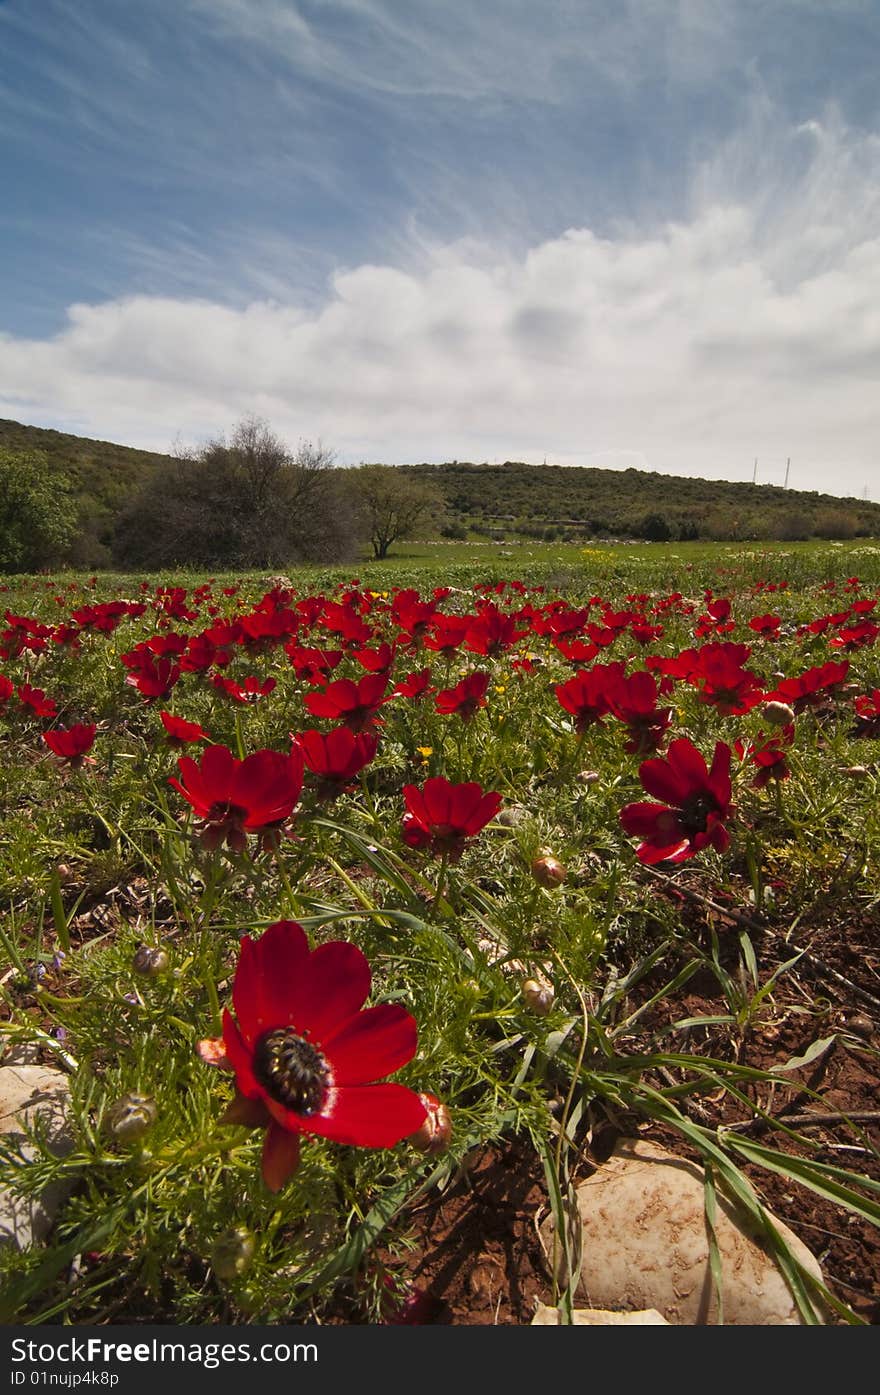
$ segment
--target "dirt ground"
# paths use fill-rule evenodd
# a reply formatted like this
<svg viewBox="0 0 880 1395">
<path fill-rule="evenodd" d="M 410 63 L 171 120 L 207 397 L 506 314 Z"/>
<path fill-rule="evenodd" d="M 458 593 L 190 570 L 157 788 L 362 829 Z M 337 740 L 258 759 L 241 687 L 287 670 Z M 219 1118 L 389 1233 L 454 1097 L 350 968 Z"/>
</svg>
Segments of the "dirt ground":
<svg viewBox="0 0 880 1395">
<path fill-rule="evenodd" d="M 812 1158 L 880 1179 L 880 924 L 868 918 L 799 928 L 798 947 L 807 951 L 794 970 L 786 974 L 733 1048 L 728 1027 L 699 1028 L 681 1048 L 716 1055 L 765 1070 L 803 1055 L 814 1042 L 830 1039 L 827 1047 L 807 1067 L 784 1074 L 801 1089 L 759 1085 L 754 1098 L 773 1115 L 792 1121 L 820 1146 Z M 408 1264 L 409 1298 L 397 1320 L 465 1325 L 530 1323 L 537 1300 L 553 1302 L 537 1228 L 549 1205 L 541 1160 L 525 1140 L 487 1147 L 471 1157 L 468 1169 L 441 1195 L 428 1196 L 407 1218 L 415 1248 Z M 830 1289 L 867 1323 L 880 1324 L 880 1233 L 875 1227 L 811 1192 L 759 1167 L 744 1167 L 763 1202 L 816 1254 Z M 641 1024 L 648 1030 L 679 1019 L 722 1012 L 716 981 L 701 972 L 676 997 L 664 999 Z M 750 1121 L 748 1111 L 731 1099 L 694 1101 L 689 1107 L 694 1121 L 707 1126 Z M 763 976 L 793 955 L 791 945 L 751 930 Z M 652 1122 L 637 1128 L 641 1135 L 680 1154 L 687 1153 L 679 1137 Z M 751 1121 L 749 1133 L 788 1151 L 798 1151 L 784 1136 Z M 731 968 L 738 957 L 736 924 L 712 915 L 717 931 L 728 933 Z M 638 988 L 642 1002 L 663 982 L 647 980 Z M 584 1176 L 600 1160 L 585 1149 L 582 1162 Z M 615 1132 L 604 1133 L 601 1146 L 610 1152 Z M 705 908 L 693 914 L 694 927 L 702 915 L 708 937 Z"/>
</svg>

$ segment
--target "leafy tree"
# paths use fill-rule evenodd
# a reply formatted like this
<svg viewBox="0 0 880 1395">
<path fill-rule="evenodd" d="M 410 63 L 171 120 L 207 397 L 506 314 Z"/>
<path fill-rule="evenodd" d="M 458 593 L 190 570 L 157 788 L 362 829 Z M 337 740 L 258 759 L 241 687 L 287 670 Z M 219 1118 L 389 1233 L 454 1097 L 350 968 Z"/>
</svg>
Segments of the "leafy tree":
<svg viewBox="0 0 880 1395">
<path fill-rule="evenodd" d="M 297 561 L 335 561 L 353 556 L 357 539 L 357 517 L 334 470 L 334 454 L 319 444 L 303 443 L 293 453 L 265 422 L 252 417 L 237 424 L 229 439 L 214 439 L 197 451 L 183 452 L 155 471 L 123 514 L 117 528 L 114 554 L 119 563 L 155 566 L 183 563 L 214 567 L 277 567 Z"/>
<path fill-rule="evenodd" d="M 32 450 L 20 452 L 0 448 L 0 571 L 7 573 L 35 571 L 55 564 L 64 557 L 75 536 L 77 527 L 77 507 L 70 494 L 70 485 L 66 477 L 50 469 L 48 459 L 44 453 Z"/>
<path fill-rule="evenodd" d="M 430 520 L 435 522 L 444 509 L 443 496 L 433 487 L 392 466 L 369 463 L 352 472 L 355 492 L 361 508 L 365 528 L 376 560 L 384 559 L 395 541 L 411 536 Z"/>
</svg>

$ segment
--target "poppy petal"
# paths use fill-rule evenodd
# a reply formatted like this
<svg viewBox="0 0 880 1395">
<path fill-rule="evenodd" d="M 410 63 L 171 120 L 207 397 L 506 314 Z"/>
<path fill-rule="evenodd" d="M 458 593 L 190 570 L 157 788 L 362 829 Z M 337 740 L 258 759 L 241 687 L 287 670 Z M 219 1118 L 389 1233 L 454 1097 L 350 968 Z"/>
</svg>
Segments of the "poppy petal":
<svg viewBox="0 0 880 1395">
<path fill-rule="evenodd" d="M 309 1034 L 313 1041 L 319 1044 L 330 1034 L 348 1021 L 362 1006 L 370 991 L 371 973 L 368 961 L 358 947 L 346 941 L 331 941 L 314 950 L 303 963 L 295 983 L 289 982 L 290 1012 L 287 1021 L 301 1032 Z"/>
<path fill-rule="evenodd" d="M 323 1043 L 336 1086 L 351 1086 L 382 1080 L 410 1061 L 417 1050 L 417 1027 L 414 1018 L 400 1006 L 393 1004 L 380 1004 L 358 1013 L 330 1037 L 325 1037 Z"/>
<path fill-rule="evenodd" d="M 245 1039 L 251 1047 L 262 1033 L 274 1027 L 298 1024 L 294 1006 L 295 996 L 310 957 L 307 938 L 301 926 L 292 921 L 279 921 L 268 927 L 258 942 L 245 937 L 241 943 L 241 953 L 233 988 L 233 1002 L 240 1027 Z"/>
<path fill-rule="evenodd" d="M 336 1142 L 358 1146 L 391 1147 L 420 1128 L 426 1117 L 425 1106 L 414 1091 L 394 1082 L 343 1087 L 331 1090 L 324 1108 L 320 1113 L 302 1122 L 303 1129 Z"/>
</svg>

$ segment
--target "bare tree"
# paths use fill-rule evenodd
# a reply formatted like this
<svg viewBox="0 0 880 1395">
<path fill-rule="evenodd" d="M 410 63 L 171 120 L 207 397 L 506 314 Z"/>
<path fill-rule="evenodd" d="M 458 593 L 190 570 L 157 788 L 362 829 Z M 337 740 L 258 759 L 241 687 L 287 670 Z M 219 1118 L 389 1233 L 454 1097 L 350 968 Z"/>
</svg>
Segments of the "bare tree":
<svg viewBox="0 0 880 1395">
<path fill-rule="evenodd" d="M 365 528 L 376 560 L 384 559 L 394 541 L 411 536 L 430 520 L 438 521 L 446 504 L 440 492 L 404 473 L 397 467 L 371 464 L 362 466 L 352 472 L 355 490 L 361 506 Z"/>
<path fill-rule="evenodd" d="M 320 443 L 302 442 L 294 453 L 260 418 L 246 418 L 235 427 L 229 439 L 218 437 L 197 450 L 179 450 L 173 464 L 158 471 L 128 508 L 117 526 L 117 559 L 151 566 L 186 561 L 193 565 L 270 568 L 308 560 L 339 561 L 354 554 L 358 540 L 356 513 L 333 469 L 335 454 Z"/>
</svg>

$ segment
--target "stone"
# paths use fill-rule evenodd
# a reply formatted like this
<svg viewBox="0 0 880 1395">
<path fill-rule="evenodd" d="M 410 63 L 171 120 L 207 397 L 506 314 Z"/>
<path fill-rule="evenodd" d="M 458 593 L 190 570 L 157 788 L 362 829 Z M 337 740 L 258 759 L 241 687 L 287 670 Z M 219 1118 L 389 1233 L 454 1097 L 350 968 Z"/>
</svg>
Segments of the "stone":
<svg viewBox="0 0 880 1395">
<path fill-rule="evenodd" d="M 0 1066 L 0 1134 L 5 1144 L 18 1148 L 26 1163 L 38 1156 L 38 1150 L 27 1138 L 26 1129 L 40 1129 L 51 1152 L 62 1158 L 75 1146 L 68 1119 L 69 1081 L 63 1073 L 42 1065 L 25 1064 Z M 25 1196 L 8 1187 L 0 1186 L 0 1243 L 21 1248 L 44 1241 L 70 1188 L 68 1184 L 52 1183 L 38 1195 Z"/>
<path fill-rule="evenodd" d="M 654 1309 L 631 1311 L 622 1311 L 591 1308 L 587 1309 L 572 1309 L 572 1325 L 669 1325 L 664 1317 Z M 531 1325 L 563 1325 L 560 1309 L 539 1303 L 532 1321 Z"/>
<path fill-rule="evenodd" d="M 621 1139 L 606 1163 L 576 1189 L 582 1235 L 581 1277 L 575 1294 L 582 1302 L 601 1308 L 636 1310 L 655 1309 L 672 1325 L 696 1325 L 718 1322 L 717 1305 L 710 1271 L 702 1168 L 643 1139 Z M 716 1231 L 721 1260 L 724 1323 L 732 1325 L 797 1325 L 802 1321 L 783 1275 L 742 1216 L 719 1194 L 717 1198 Z M 770 1216 L 775 1227 L 810 1273 L 822 1280 L 821 1268 L 812 1253 L 780 1220 Z M 545 1254 L 552 1255 L 554 1223 L 552 1215 L 541 1226 Z M 565 1283 L 563 1256 L 557 1259 L 557 1280 Z"/>
</svg>

